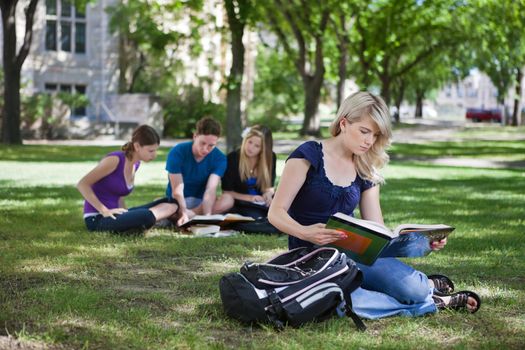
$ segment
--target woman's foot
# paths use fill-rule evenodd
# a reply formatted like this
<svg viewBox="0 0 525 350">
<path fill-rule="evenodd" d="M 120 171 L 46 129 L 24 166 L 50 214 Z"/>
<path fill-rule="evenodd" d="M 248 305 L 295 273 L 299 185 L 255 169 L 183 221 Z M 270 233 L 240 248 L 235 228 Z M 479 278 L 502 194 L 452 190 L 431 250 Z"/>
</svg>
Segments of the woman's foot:
<svg viewBox="0 0 525 350">
<path fill-rule="evenodd" d="M 444 275 L 436 274 L 432 274 L 434 275 L 428 275 L 429 282 L 431 282 L 431 286 L 436 292 L 448 294 L 453 292 L 454 290 L 454 284 L 451 280 L 451 279 Z"/>
<path fill-rule="evenodd" d="M 450 295 L 446 295 L 441 293 L 436 293 L 432 296 L 437 308 L 440 309 L 465 310 L 471 313 L 474 313 L 479 310 L 481 304 L 481 300 L 479 296 L 475 293 L 470 291 L 459 291 L 461 292 L 454 293 Z"/>
</svg>

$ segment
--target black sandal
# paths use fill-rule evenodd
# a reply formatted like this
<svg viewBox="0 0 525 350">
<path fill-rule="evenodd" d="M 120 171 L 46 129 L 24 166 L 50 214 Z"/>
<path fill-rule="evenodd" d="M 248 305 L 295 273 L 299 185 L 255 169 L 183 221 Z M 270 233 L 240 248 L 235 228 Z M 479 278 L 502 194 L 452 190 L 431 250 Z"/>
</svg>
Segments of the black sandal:
<svg viewBox="0 0 525 350">
<path fill-rule="evenodd" d="M 440 293 L 452 293 L 454 290 L 454 284 L 451 280 L 451 279 L 444 275 L 436 274 L 432 274 L 434 275 L 428 275 L 427 277 L 428 279 L 433 281 L 435 291 L 439 292 Z"/>
<path fill-rule="evenodd" d="M 481 300 L 479 296 L 475 293 L 471 291 L 462 291 L 448 295 L 443 293 L 436 292 L 432 297 L 437 308 L 441 310 L 444 309 L 465 310 L 471 313 L 476 313 L 479 309 L 481 304 Z M 467 306 L 469 296 L 476 300 L 476 307 L 473 311 L 469 310 Z M 444 296 L 450 296 L 450 301 L 447 305 L 441 297 Z"/>
</svg>

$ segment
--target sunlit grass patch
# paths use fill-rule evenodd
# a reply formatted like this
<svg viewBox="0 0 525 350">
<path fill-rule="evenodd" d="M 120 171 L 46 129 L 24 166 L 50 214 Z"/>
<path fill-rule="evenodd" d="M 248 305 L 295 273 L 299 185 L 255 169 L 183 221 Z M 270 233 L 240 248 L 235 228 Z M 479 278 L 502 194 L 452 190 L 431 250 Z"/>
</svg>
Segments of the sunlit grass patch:
<svg viewBox="0 0 525 350">
<path fill-rule="evenodd" d="M 525 143 L 521 140 L 472 140 L 474 141 L 440 142 L 434 142 L 416 145 L 408 143 L 397 143 L 393 145 L 390 151 L 394 158 L 402 156 L 405 157 L 458 157 L 481 158 L 488 158 L 493 159 L 496 157 L 501 160 L 525 160 Z"/>
</svg>

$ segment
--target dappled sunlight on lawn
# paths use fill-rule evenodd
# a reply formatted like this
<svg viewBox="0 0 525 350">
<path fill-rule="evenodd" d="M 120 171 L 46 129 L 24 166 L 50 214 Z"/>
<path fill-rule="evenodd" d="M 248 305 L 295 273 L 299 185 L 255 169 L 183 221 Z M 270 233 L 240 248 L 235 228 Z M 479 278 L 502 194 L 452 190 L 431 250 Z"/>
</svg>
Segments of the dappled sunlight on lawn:
<svg viewBox="0 0 525 350">
<path fill-rule="evenodd" d="M 166 229 L 152 229 L 144 236 L 121 236 L 108 233 L 91 233 L 86 230 L 82 216 L 82 198 L 74 186 L 80 177 L 97 163 L 101 153 L 94 149 L 86 157 L 97 155 L 96 160 L 79 161 L 80 154 L 72 154 L 68 160 L 58 161 L 68 150 L 30 150 L 38 161 L 0 161 L 0 323 L 6 333 L 42 339 L 48 344 L 56 343 L 68 348 L 168 348 L 232 347 L 248 348 L 271 337 L 273 348 L 347 348 L 399 347 L 404 348 L 520 348 L 525 325 L 522 312 L 525 298 L 524 262 L 525 244 L 523 209 L 525 205 L 525 176 L 521 170 L 479 169 L 392 162 L 385 171 L 387 182 L 381 189 L 381 204 L 387 225 L 391 227 L 403 223 L 445 223 L 456 227 L 445 248 L 424 258 L 402 259 L 424 273 L 442 273 L 452 278 L 457 290 L 472 289 L 482 296 L 482 308 L 475 315 L 445 311 L 429 317 L 413 318 L 393 318 L 366 322 L 369 329 L 366 333 L 356 332 L 347 319 L 334 319 L 279 333 L 268 327 L 247 327 L 227 318 L 221 305 L 218 284 L 224 274 L 235 271 L 246 261 L 263 262 L 287 250 L 287 235 L 240 235 L 223 238 L 197 238 Z M 145 203 L 163 195 L 167 180 L 163 161 L 141 165 L 136 178 L 136 188 L 126 202 L 129 206 Z M 278 175 L 284 164 L 282 155 L 278 162 Z M 36 155 L 47 154 L 54 159 L 47 161 Z"/>
<path fill-rule="evenodd" d="M 408 166 L 407 165 L 393 160 L 385 169 L 383 173 L 386 179 L 386 183 L 388 186 L 389 181 L 395 179 L 405 180 L 410 178 L 415 179 L 437 180 L 461 178 L 469 178 L 473 177 L 486 178 L 490 178 L 494 176 L 496 170 L 498 179 L 505 178 L 514 178 L 516 175 L 525 174 L 524 172 L 517 170 L 468 168 L 444 166 L 432 166 L 432 170 L 429 171 L 428 165 L 424 165 L 412 164 Z"/>
<path fill-rule="evenodd" d="M 30 162 L 10 162 L 0 161 L 0 168 L 10 170 L 0 172 L 0 183 L 4 181 L 10 181 L 5 185 L 26 186 L 65 186 L 63 185 L 75 186 L 78 181 L 93 168 L 95 167 L 97 163 L 76 162 L 64 163 L 57 162 L 53 163 L 40 162 L 36 163 Z M 158 184 L 167 185 L 167 174 L 164 168 L 164 163 L 143 163 L 136 174 L 135 182 L 135 186 L 139 186 L 143 184 Z"/>
</svg>

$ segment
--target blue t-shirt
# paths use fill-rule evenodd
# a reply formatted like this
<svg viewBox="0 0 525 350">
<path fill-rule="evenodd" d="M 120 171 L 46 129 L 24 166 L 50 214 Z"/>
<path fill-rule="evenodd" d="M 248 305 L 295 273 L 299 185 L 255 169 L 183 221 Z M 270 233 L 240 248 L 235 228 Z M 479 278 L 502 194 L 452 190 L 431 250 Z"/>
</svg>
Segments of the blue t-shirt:
<svg viewBox="0 0 525 350">
<path fill-rule="evenodd" d="M 309 141 L 299 146 L 295 151 L 293 151 L 287 159 L 298 158 L 304 159 L 310 162 L 310 167 L 307 173 L 305 181 L 303 185 L 298 192 L 288 211 L 290 216 L 299 223 L 303 225 L 310 225 L 318 223 L 326 223 L 331 215 L 340 212 L 353 216 L 353 212 L 359 203 L 362 192 L 374 186 L 372 182 L 362 179 L 358 174 L 350 186 L 344 187 L 332 184 L 326 175 L 325 171 L 322 144 L 315 141 Z M 289 238 L 289 249 L 305 246 L 314 246 L 311 242 L 305 241 L 290 235 Z"/>
<path fill-rule="evenodd" d="M 199 162 L 196 161 L 192 153 L 192 149 L 193 141 L 187 141 L 179 144 L 172 148 L 167 156 L 166 169 L 170 174 L 181 174 L 184 184 L 184 197 L 191 197 L 202 198 L 205 191 L 208 179 L 211 174 L 215 174 L 222 178 L 226 169 L 226 157 L 218 148 L 214 148 L 206 157 Z M 169 181 L 165 192 L 168 198 L 172 198 L 172 190 Z"/>
</svg>

